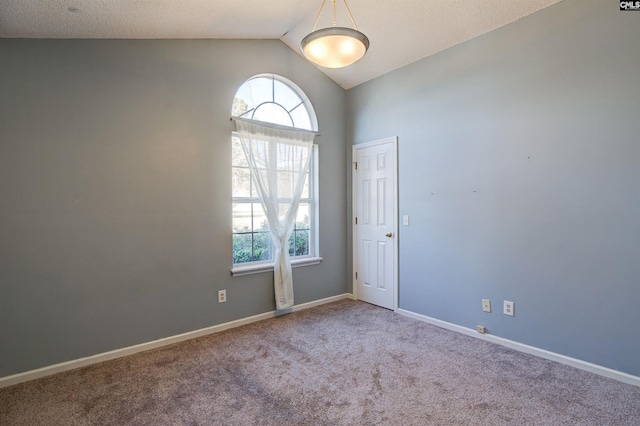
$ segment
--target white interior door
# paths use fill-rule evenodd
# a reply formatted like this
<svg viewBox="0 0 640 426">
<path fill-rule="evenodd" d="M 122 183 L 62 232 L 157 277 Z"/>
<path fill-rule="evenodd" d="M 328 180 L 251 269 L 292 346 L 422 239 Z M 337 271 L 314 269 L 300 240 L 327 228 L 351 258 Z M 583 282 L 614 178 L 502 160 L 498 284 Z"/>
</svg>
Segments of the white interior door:
<svg viewBox="0 0 640 426">
<path fill-rule="evenodd" d="M 357 299 L 393 310 L 397 309 L 397 161 L 397 138 L 391 138 L 364 144 L 360 144 L 353 147 L 354 166 L 353 171 L 354 242 L 354 292 Z"/>
</svg>

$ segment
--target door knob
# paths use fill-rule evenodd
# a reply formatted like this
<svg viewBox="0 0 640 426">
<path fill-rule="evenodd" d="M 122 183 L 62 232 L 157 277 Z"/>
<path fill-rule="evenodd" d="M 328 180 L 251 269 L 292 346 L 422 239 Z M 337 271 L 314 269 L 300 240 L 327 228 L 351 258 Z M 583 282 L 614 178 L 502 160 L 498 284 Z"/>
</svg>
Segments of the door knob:
<svg viewBox="0 0 640 426">
<path fill-rule="evenodd" d="M 386 237 L 390 238 L 394 235 L 390 232 L 387 232 L 385 235 Z"/>
</svg>

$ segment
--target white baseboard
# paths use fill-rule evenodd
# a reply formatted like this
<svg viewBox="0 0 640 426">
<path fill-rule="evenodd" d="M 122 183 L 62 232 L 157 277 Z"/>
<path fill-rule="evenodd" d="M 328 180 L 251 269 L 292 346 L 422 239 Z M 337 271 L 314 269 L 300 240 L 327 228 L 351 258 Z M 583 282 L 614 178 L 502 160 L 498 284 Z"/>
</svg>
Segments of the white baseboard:
<svg viewBox="0 0 640 426">
<path fill-rule="evenodd" d="M 69 361 L 0 378 L 0 388 L 6 387 L 28 381 L 70 370 L 118 358 L 184 341 L 234 328 L 267 319 L 273 318 L 284 313 L 283 311 L 273 311 L 193 331 L 132 346 Z M 353 294 L 342 294 L 294 306 L 285 312 L 294 312 L 345 299 L 353 299 Z"/>
<path fill-rule="evenodd" d="M 475 330 L 402 309 L 398 309 L 396 313 L 440 327 L 504 346 L 522 352 L 564 364 L 622 382 L 628 384 L 640 387 L 640 377 L 632 375 L 605 367 L 549 351 L 492 335 L 479 333 Z"/>
</svg>

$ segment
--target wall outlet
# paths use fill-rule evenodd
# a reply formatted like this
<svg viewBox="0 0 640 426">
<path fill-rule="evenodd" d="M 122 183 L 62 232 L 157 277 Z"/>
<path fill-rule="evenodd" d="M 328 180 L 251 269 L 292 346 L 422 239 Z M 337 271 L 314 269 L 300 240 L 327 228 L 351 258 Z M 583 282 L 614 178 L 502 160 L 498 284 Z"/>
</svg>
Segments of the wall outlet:
<svg viewBox="0 0 640 426">
<path fill-rule="evenodd" d="M 487 312 L 490 313 L 491 311 L 491 303 L 489 299 L 482 299 L 482 308 L 483 312 Z"/>
<path fill-rule="evenodd" d="M 514 311 L 514 302 L 504 300 L 504 313 L 505 315 L 514 316 L 515 312 Z"/>
<path fill-rule="evenodd" d="M 486 327 L 479 325 L 477 325 L 476 328 L 477 332 L 481 333 L 482 334 L 486 334 Z"/>
<path fill-rule="evenodd" d="M 226 290 L 219 290 L 218 293 L 218 303 L 225 303 L 227 300 Z"/>
</svg>

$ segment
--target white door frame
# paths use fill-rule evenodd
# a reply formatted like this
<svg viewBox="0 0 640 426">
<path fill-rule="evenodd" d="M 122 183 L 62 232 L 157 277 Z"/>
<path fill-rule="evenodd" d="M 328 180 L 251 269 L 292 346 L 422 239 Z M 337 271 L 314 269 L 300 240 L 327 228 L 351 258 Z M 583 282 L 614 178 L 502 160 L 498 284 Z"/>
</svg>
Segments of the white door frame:
<svg viewBox="0 0 640 426">
<path fill-rule="evenodd" d="M 353 145 L 352 148 L 352 244 L 353 253 L 352 266 L 352 281 L 353 295 L 356 300 L 358 299 L 358 289 L 356 275 L 358 268 L 358 253 L 357 226 L 355 223 L 357 199 L 357 186 L 356 169 L 355 164 L 358 157 L 357 154 L 358 150 L 382 144 L 392 143 L 395 160 L 393 164 L 393 172 L 395 183 L 393 201 L 393 234 L 395 237 L 392 241 L 394 246 L 393 269 L 393 293 L 394 297 L 393 308 L 394 312 L 398 310 L 398 294 L 399 290 L 398 279 L 398 250 L 399 246 L 398 242 L 399 238 L 398 207 L 399 206 L 398 197 L 399 187 L 398 182 L 398 137 L 395 136 L 360 144 Z"/>
</svg>

